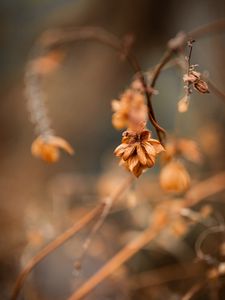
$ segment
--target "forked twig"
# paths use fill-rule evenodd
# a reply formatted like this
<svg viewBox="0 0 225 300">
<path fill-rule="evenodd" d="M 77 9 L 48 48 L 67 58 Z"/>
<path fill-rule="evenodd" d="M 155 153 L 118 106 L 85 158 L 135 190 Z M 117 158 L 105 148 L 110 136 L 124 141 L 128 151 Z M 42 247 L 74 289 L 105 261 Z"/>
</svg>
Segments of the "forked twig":
<svg viewBox="0 0 225 300">
<path fill-rule="evenodd" d="M 193 286 L 191 288 L 181 299 L 182 300 L 189 300 L 197 293 L 203 288 L 206 282 L 204 281 L 197 283 Z"/>
</svg>

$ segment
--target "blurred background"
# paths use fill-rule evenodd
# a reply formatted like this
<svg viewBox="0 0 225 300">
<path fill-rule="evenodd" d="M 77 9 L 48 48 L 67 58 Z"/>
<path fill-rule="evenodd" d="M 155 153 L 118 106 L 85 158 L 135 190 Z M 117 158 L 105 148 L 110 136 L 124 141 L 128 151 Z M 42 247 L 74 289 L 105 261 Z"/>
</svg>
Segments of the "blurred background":
<svg viewBox="0 0 225 300">
<path fill-rule="evenodd" d="M 9 299 L 10 291 L 21 266 L 46 243 L 95 205 L 100 196 L 108 193 L 108 186 L 116 185 L 115 177 L 122 176 L 112 153 L 116 145 L 120 143 L 121 135 L 111 126 L 111 100 L 116 99 L 130 83 L 133 74 L 126 62 L 122 62 L 115 51 L 96 42 L 88 41 L 70 44 L 65 50 L 66 55 L 62 65 L 45 79 L 44 88 L 48 97 L 47 104 L 53 127 L 58 135 L 68 140 L 75 149 L 76 153 L 72 158 L 63 154 L 58 164 L 50 165 L 31 157 L 30 146 L 35 137 L 33 127 L 29 120 L 24 93 L 24 71 L 29 53 L 35 41 L 46 29 L 64 26 L 100 26 L 120 37 L 130 33 L 136 37 L 133 49 L 144 71 L 157 64 L 165 49 L 168 40 L 182 30 L 187 32 L 201 25 L 225 17 L 225 1 L 200 0 L 196 1 L 116 0 L 112 1 L 94 0 L 0 0 L 1 79 L 0 94 L 0 166 L 0 231 L 0 299 Z M 146 210 L 144 206 L 137 211 L 138 219 L 125 210 L 110 217 L 110 222 L 104 225 L 100 233 L 96 238 L 95 246 L 85 262 L 81 275 L 78 280 L 74 274 L 74 262 L 80 251 L 82 240 L 88 233 L 84 232 L 66 246 L 58 250 L 39 266 L 27 282 L 21 299 L 65 299 L 80 282 L 89 276 L 127 241 L 126 233 L 136 226 L 140 229 L 145 227 Z M 207 95 L 199 95 L 195 93 L 192 98 L 189 112 L 179 117 L 179 125 L 180 135 L 197 140 L 202 148 L 205 159 L 200 170 L 192 166 L 194 180 L 201 179 L 224 169 L 223 148 L 224 105 L 223 101 L 211 93 Z M 89 299 L 166 299 L 181 299 L 174 286 L 161 288 L 161 293 L 145 291 L 137 295 L 122 284 L 127 274 L 194 256 L 183 244 L 177 254 L 168 254 L 164 247 L 144 251 L 141 255 L 134 258 L 128 268 L 122 268 L 116 277 L 105 282 Z M 221 33 L 205 37 L 194 44 L 192 62 L 199 64 L 199 70 L 208 72 L 210 79 L 225 93 L 225 35 Z M 160 124 L 170 132 L 174 132 L 174 127 L 178 100 L 182 97 L 182 73 L 174 69 L 169 69 L 163 73 L 157 85 L 160 94 L 152 100 Z M 140 182 L 143 187 L 141 197 L 148 201 L 157 198 L 153 189 L 149 192 L 146 186 L 157 169 L 152 170 Z M 131 201 L 138 201 L 133 194 L 129 194 Z M 155 264 L 150 260 L 149 256 L 154 257 Z M 185 283 L 181 283 L 181 290 L 185 287 Z M 124 234 L 117 234 L 124 229 Z M 115 239 L 112 246 L 112 235 Z M 208 299 L 203 295 L 201 299 Z"/>
</svg>

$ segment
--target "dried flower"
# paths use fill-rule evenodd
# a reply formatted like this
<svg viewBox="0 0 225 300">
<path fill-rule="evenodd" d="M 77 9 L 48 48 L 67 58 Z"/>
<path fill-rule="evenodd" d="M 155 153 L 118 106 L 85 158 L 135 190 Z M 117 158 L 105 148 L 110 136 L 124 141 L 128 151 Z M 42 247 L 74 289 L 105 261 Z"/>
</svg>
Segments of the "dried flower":
<svg viewBox="0 0 225 300">
<path fill-rule="evenodd" d="M 122 144 L 117 147 L 114 152 L 116 156 L 121 158 L 120 164 L 124 165 L 127 169 L 137 177 L 139 177 L 146 168 L 151 168 L 155 163 L 156 155 L 165 150 L 158 140 L 151 139 L 151 135 L 150 131 L 143 127 L 138 131 L 134 131 L 128 130 L 123 133 Z"/>
<path fill-rule="evenodd" d="M 170 192 L 175 193 L 182 193 L 186 191 L 190 186 L 190 177 L 187 171 L 181 162 L 174 160 L 173 160 L 163 167 L 160 174 L 160 184 L 163 190 L 170 193 Z"/>
<path fill-rule="evenodd" d="M 201 93 L 209 93 L 209 91 L 208 86 L 206 82 L 200 79 L 201 80 L 197 80 L 194 84 L 194 88 L 200 92 Z"/>
<path fill-rule="evenodd" d="M 140 92 L 132 90 L 133 89 L 127 89 L 122 95 L 120 100 L 113 100 L 112 103 L 112 109 L 114 113 L 112 117 L 112 123 L 115 128 L 118 129 L 129 127 L 131 119 L 135 118 L 134 117 L 140 121 L 145 121 L 147 118 L 147 108 L 144 102 L 144 97 Z"/>
<path fill-rule="evenodd" d="M 32 155 L 33 155 L 40 158 L 49 163 L 53 163 L 58 161 L 60 154 L 59 149 L 62 149 L 71 155 L 75 152 L 74 151 L 70 144 L 68 142 L 61 138 L 56 136 L 39 136 L 32 144 L 31 149 Z"/>
<path fill-rule="evenodd" d="M 194 88 L 197 90 L 201 93 L 209 93 L 208 85 L 205 81 L 201 79 L 201 73 L 197 72 L 193 70 L 188 73 L 190 74 L 184 74 L 183 78 L 184 82 L 189 84 L 193 84 Z"/>
<path fill-rule="evenodd" d="M 185 74 L 184 73 L 183 80 L 186 84 L 188 81 L 189 83 L 193 83 L 199 80 L 201 75 L 199 72 L 194 71 L 190 71 L 189 74 Z"/>
</svg>

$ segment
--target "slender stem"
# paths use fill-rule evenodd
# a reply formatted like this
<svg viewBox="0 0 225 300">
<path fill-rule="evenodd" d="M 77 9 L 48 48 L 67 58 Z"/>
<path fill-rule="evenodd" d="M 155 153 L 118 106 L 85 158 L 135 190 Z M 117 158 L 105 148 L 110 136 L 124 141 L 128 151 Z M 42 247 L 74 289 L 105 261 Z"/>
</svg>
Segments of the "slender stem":
<svg viewBox="0 0 225 300">
<path fill-rule="evenodd" d="M 133 181 L 133 177 L 129 176 L 131 177 L 126 178 L 115 192 L 109 197 L 108 196 L 107 201 L 103 201 L 97 206 L 89 212 L 82 217 L 79 221 L 75 223 L 68 229 L 51 242 L 46 246 L 35 256 L 29 261 L 25 267 L 21 272 L 17 278 L 13 291 L 11 298 L 11 300 L 16 300 L 23 285 L 28 275 L 36 265 L 52 252 L 62 245 L 71 238 L 78 232 L 91 222 L 91 221 L 99 215 L 101 220 L 101 214 L 104 213 L 104 220 L 105 218 L 105 209 L 108 205 L 109 199 L 110 198 L 111 206 L 115 202 L 130 185 Z M 109 211 L 107 209 L 107 214 Z"/>
<path fill-rule="evenodd" d="M 99 42 L 109 46 L 114 49 L 120 53 L 125 53 L 124 57 L 131 67 L 134 72 L 138 77 L 142 84 L 145 94 L 147 103 L 149 119 L 156 131 L 159 139 L 162 143 L 161 133 L 165 136 L 165 130 L 157 123 L 153 107 L 151 101 L 151 94 L 148 90 L 146 81 L 140 66 L 137 59 L 134 54 L 130 51 L 126 51 L 123 44 L 121 40 L 112 34 L 101 28 L 97 27 L 85 27 L 81 28 L 70 28 L 69 30 L 61 29 L 46 32 L 39 40 L 37 43 L 36 48 L 41 48 L 41 53 L 45 53 L 47 51 L 60 46 L 66 43 L 73 42 L 77 40 L 95 40 Z"/>
<path fill-rule="evenodd" d="M 161 209 L 158 212 L 156 208 L 152 223 L 145 231 L 123 248 L 114 256 L 98 271 L 70 296 L 67 300 L 77 300 L 81 299 L 91 292 L 94 288 L 113 273 L 117 269 L 134 255 L 157 236 L 158 236 L 161 232 L 171 220 L 167 217 L 171 214 L 169 211 L 163 214 Z M 225 173 L 221 173 L 210 178 L 196 185 L 193 189 L 193 193 L 191 192 L 190 194 L 196 193 L 195 201 L 199 202 L 205 198 L 225 189 L 225 181 L 224 179 Z M 212 186 L 218 181 L 218 176 L 220 177 L 219 183 L 221 187 L 219 189 L 216 183 L 217 188 L 213 190 Z M 184 207 L 188 206 L 191 203 L 184 201 Z M 174 213 L 180 214 L 180 211 L 171 212 L 174 218 Z M 203 185 L 205 192 L 202 192 Z M 198 189 L 201 191 L 198 193 Z"/>
<path fill-rule="evenodd" d="M 223 102 L 224 104 L 225 102 L 225 93 L 222 91 L 217 87 L 215 85 L 211 80 L 206 79 L 209 87 L 210 92 L 211 91 L 220 98 Z"/>
<path fill-rule="evenodd" d="M 155 215 L 154 222 L 142 233 L 135 239 L 133 240 L 123 248 L 112 258 L 97 272 L 88 280 L 76 291 L 67 300 L 78 300 L 84 298 L 88 294 L 101 282 L 105 279 L 136 253 L 156 237 L 165 226 L 168 222 L 164 215 Z"/>
<path fill-rule="evenodd" d="M 182 300 L 189 300 L 204 287 L 205 283 L 205 281 L 201 281 L 203 282 L 199 282 L 197 283 L 193 286 L 191 288 L 181 299 Z"/>
</svg>

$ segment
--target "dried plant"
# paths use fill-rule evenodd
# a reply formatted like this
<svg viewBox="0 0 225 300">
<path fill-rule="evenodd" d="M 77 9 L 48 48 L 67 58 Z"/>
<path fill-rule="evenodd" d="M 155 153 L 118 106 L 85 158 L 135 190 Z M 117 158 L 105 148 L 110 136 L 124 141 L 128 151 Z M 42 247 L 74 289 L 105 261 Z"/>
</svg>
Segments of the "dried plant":
<svg viewBox="0 0 225 300">
<path fill-rule="evenodd" d="M 185 160 L 198 165 L 203 160 L 200 148 L 197 143 L 190 138 L 174 136 L 170 137 L 158 122 L 152 103 L 152 97 L 157 94 L 155 87 L 158 78 L 168 63 L 175 59 L 175 66 L 179 64 L 176 59 L 182 57 L 185 67 L 185 73 L 183 77 L 185 93 L 184 97 L 179 101 L 178 108 L 179 112 L 187 111 L 191 94 L 193 88 L 204 95 L 210 92 L 220 96 L 224 94 L 217 87 L 211 88 L 211 84 L 206 82 L 203 75 L 196 70 L 196 65 L 191 64 L 194 39 L 198 39 L 209 32 L 216 32 L 225 29 L 225 20 L 220 20 L 210 24 L 196 29 L 189 33 L 180 32 L 168 42 L 166 51 L 162 58 L 156 66 L 144 73 L 141 69 L 137 59 L 131 50 L 132 38 L 122 40 L 102 29 L 93 27 L 62 29 L 47 32 L 40 39 L 35 47 L 39 49 L 40 53 L 37 57 L 29 59 L 27 66 L 25 79 L 28 108 L 38 136 L 33 143 L 31 149 L 33 155 L 51 163 L 59 161 L 60 149 L 73 155 L 73 149 L 68 142 L 56 135 L 51 127 L 44 101 L 45 96 L 41 82 L 44 77 L 57 68 L 64 58 L 64 54 L 58 50 L 58 46 L 64 44 L 79 40 L 94 39 L 115 49 L 123 60 L 128 62 L 132 68 L 135 76 L 130 85 L 116 100 L 112 100 L 112 124 L 117 130 L 124 129 L 121 143 L 113 152 L 120 160 L 119 165 L 123 165 L 130 174 L 120 185 L 115 191 L 113 186 L 111 195 L 103 198 L 100 203 L 64 232 L 46 246 L 29 261 L 18 277 L 11 300 L 16 300 L 28 275 L 39 262 L 92 222 L 95 222 L 82 246 L 81 255 L 76 263 L 76 267 L 81 269 L 92 240 L 110 212 L 129 208 L 124 203 L 115 205 L 121 197 L 132 197 L 126 195 L 127 190 L 131 193 L 136 191 L 133 187 L 135 177 L 140 177 L 146 171 L 155 166 L 157 156 L 161 153 L 161 163 L 159 176 L 155 176 L 156 188 L 156 199 L 143 208 L 152 217 L 145 222 L 145 229 L 141 231 L 77 289 L 67 300 L 76 300 L 84 298 L 99 284 L 123 265 L 138 252 L 153 241 L 160 243 L 165 238 L 168 245 L 175 239 L 182 240 L 195 224 L 202 224 L 207 227 L 196 239 L 195 248 L 195 257 L 190 263 L 192 267 L 195 258 L 208 266 L 199 270 L 201 280 L 192 286 L 187 292 L 180 295 L 180 299 L 190 299 L 204 288 L 205 283 L 222 277 L 225 273 L 224 261 L 216 260 L 202 250 L 202 244 L 209 234 L 217 232 L 224 234 L 224 225 L 211 225 L 216 220 L 211 216 L 213 210 L 211 204 L 196 210 L 196 205 L 207 198 L 225 190 L 225 176 L 224 172 L 213 174 L 207 179 L 195 183 L 191 182 L 192 174 L 188 172 L 184 164 Z M 146 274 L 130 281 L 129 286 L 135 282 L 135 289 L 141 289 L 152 285 L 151 280 L 146 282 L 146 278 L 152 278 L 152 274 Z M 178 276 L 177 280 L 184 278 L 178 266 L 176 274 L 171 274 L 170 268 L 165 270 L 167 278 L 157 284 L 163 284 Z M 134 203 L 135 210 L 151 197 L 141 194 Z M 154 181 L 147 180 L 140 189 L 142 193 L 146 190 L 150 191 Z M 153 134 L 148 128 L 148 120 L 156 133 L 157 139 L 152 138 Z M 143 217 L 139 218 L 136 211 L 136 222 L 141 226 Z M 186 44 L 189 50 L 188 58 L 184 54 Z M 193 270 L 189 270 L 187 278 L 193 276 Z M 220 244 L 222 250 L 225 244 Z M 162 189 L 159 189 L 159 182 Z"/>
</svg>

